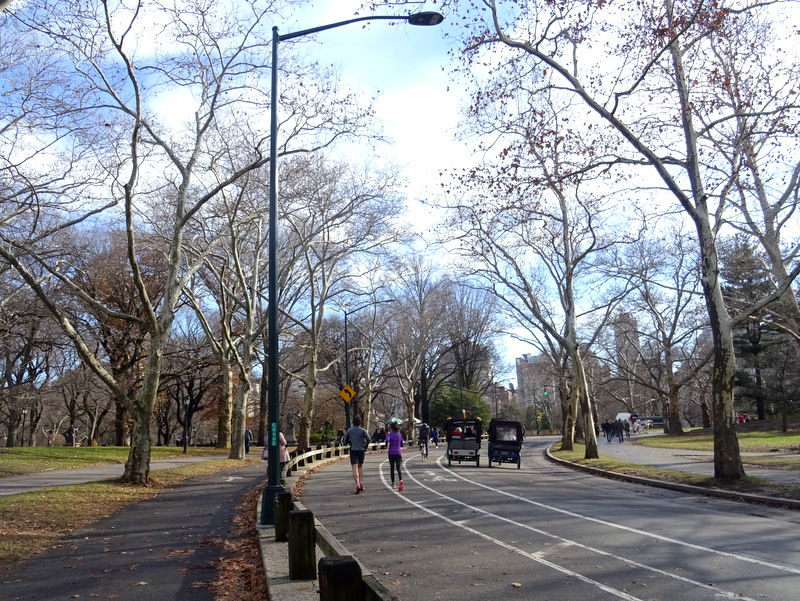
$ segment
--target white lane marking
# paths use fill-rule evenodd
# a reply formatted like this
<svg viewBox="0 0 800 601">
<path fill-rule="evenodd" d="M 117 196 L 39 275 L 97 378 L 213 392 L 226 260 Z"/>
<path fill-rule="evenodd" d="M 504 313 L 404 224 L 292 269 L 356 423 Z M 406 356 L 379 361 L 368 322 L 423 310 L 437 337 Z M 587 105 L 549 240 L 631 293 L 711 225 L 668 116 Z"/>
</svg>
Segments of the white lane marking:
<svg viewBox="0 0 800 601">
<path fill-rule="evenodd" d="M 603 526 L 607 526 L 632 533 L 638 536 L 646 536 L 660 541 L 674 544 L 700 551 L 755 564 L 760 566 L 790 573 L 800 576 L 800 569 L 765 561 L 755 558 L 724 551 L 652 533 L 601 519 L 588 516 L 541 503 L 476 482 L 460 475 L 445 467 L 440 463 L 440 468 L 452 474 L 457 478 L 472 484 L 502 495 L 545 509 L 598 524 Z"/>
<path fill-rule="evenodd" d="M 538 557 L 542 557 L 553 554 L 557 551 L 559 551 L 564 548 L 575 546 L 572 542 L 559 542 L 559 543 L 552 545 L 549 547 L 533 553 L 534 556 Z"/>
<path fill-rule="evenodd" d="M 741 594 L 722 590 L 717 587 L 669 572 L 575 541 L 560 536 L 499 515 L 468 504 L 436 491 L 419 481 L 407 470 L 408 474 L 414 482 L 431 493 L 455 504 L 460 505 L 475 512 L 551 538 L 559 541 L 559 546 L 574 546 L 666 577 L 713 592 L 717 597 L 745 601 L 757 601 Z M 514 551 L 537 562 L 557 570 L 565 574 L 574 576 L 586 582 L 624 599 L 637 599 L 584 576 L 545 560 L 544 555 L 549 554 L 550 550 L 546 550 L 530 553 L 464 525 L 464 521 L 458 521 L 450 519 L 411 500 L 406 496 L 402 496 L 403 500 L 416 507 L 451 524 L 462 528 L 498 545 Z M 383 470 L 379 470 L 382 481 L 386 483 Z M 481 485 L 490 490 L 495 490 L 490 487 Z"/>
<path fill-rule="evenodd" d="M 549 567 L 561 573 L 600 589 L 614 596 L 627 601 L 642 601 L 641 599 L 620 591 L 573 571 L 558 565 L 532 553 L 526 552 L 498 539 L 492 537 L 466 525 L 461 521 L 453 520 L 409 499 L 407 496 L 396 493 L 407 503 L 454 526 L 480 537 L 492 543 L 500 546 L 526 557 L 544 566 Z M 424 488 L 441 497 L 460 505 L 469 506 L 456 500 L 436 492 L 418 481 L 409 473 L 412 479 Z M 384 485 L 388 486 L 382 464 L 380 465 L 379 473 Z M 489 514 L 477 508 L 480 513 Z M 756 601 L 743 598 L 747 601 Z"/>
<path fill-rule="evenodd" d="M 454 477 L 451 478 L 443 476 L 435 471 L 431 470 L 424 470 L 425 477 L 421 479 L 428 481 L 446 481 L 455 482 L 459 480 Z"/>
</svg>

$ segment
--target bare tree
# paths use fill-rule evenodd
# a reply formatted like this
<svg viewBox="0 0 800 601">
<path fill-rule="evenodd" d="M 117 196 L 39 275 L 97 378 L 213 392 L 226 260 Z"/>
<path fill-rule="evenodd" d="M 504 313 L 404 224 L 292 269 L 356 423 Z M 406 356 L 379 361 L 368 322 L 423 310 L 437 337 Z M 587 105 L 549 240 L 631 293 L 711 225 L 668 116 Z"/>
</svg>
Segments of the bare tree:
<svg viewBox="0 0 800 601">
<path fill-rule="evenodd" d="M 634 340 L 615 341 L 614 351 L 606 353 L 617 377 L 666 400 L 665 430 L 672 434 L 682 434 L 681 411 L 681 390 L 695 380 L 698 374 L 711 359 L 711 354 L 701 335 L 708 330 L 703 308 L 699 304 L 702 298 L 696 254 L 680 228 L 670 229 L 668 225 L 662 224 L 655 228 L 659 233 L 658 239 L 643 239 L 628 248 L 624 257 L 634 290 L 623 307 L 636 322 L 632 333 Z M 617 327 L 617 336 L 628 334 Z"/>
<path fill-rule="evenodd" d="M 775 165 L 784 165 L 781 156 L 791 156 L 796 134 L 789 133 L 789 142 L 750 146 L 761 155 L 746 154 L 740 139 L 729 134 L 740 121 L 756 127 L 759 118 L 782 123 L 782 131 L 795 132 L 799 87 L 781 77 L 754 102 L 729 102 L 734 71 L 755 82 L 770 78 L 774 68 L 790 77 L 798 72 L 790 30 L 783 27 L 784 7 L 783 3 L 708 3 L 701 0 L 657 0 L 645 3 L 528 2 L 524 6 L 504 0 L 481 0 L 463 8 L 448 0 L 441 4 L 463 10 L 472 26 L 466 28 L 464 61 L 482 65 L 487 53 L 501 46 L 508 51 L 494 55 L 517 65 L 526 76 L 526 65 L 545 68 L 549 82 L 522 77 L 517 85 L 558 92 L 590 109 L 590 115 L 572 114 L 586 128 L 601 125 L 613 142 L 590 158 L 598 170 L 616 165 L 630 173 L 637 165 L 650 171 L 641 177 L 652 182 L 653 176 L 692 222 L 696 231 L 702 271 L 702 284 L 714 342 L 713 399 L 716 477 L 736 480 L 744 475 L 735 430 L 733 399 L 735 361 L 731 330 L 750 313 L 785 295 L 800 268 L 796 265 L 784 276 L 777 273 L 773 292 L 748 310 L 730 317 L 721 294 L 716 239 L 725 219 L 736 207 L 727 201 L 741 188 L 744 161 L 756 161 L 764 169 L 776 157 Z M 780 208 L 782 216 L 792 215 L 792 209 Z M 731 42 L 725 47 L 717 42 L 723 38 Z M 723 145 L 736 152 L 719 152 Z"/>
<path fill-rule="evenodd" d="M 407 436 L 413 438 L 413 425 L 417 412 L 417 405 L 423 396 L 420 389 L 426 377 L 430 379 L 437 370 L 444 351 L 451 348 L 445 317 L 448 302 L 447 282 L 431 265 L 418 255 L 413 255 L 393 268 L 397 274 L 391 297 L 398 299 L 393 308 L 393 316 L 381 334 L 382 345 L 388 349 L 390 366 L 393 373 L 393 386 L 399 393 L 408 429 Z"/>
<path fill-rule="evenodd" d="M 247 179 L 242 179 L 241 186 L 233 187 L 208 207 L 201 231 L 187 246 L 191 247 L 190 253 L 204 264 L 197 277 L 185 290 L 206 333 L 207 341 L 217 358 L 225 382 L 218 447 L 227 446 L 230 431 L 230 459 L 240 459 L 244 457 L 247 406 L 252 385 L 252 373 L 256 360 L 256 348 L 266 325 L 266 312 L 262 299 L 266 297 L 267 242 L 266 209 L 259 200 L 258 188 L 247 187 Z M 201 301 L 199 297 L 201 292 L 208 297 Z"/>
<path fill-rule="evenodd" d="M 443 317 L 448 340 L 443 347 L 435 349 L 439 356 L 431 354 L 432 361 L 427 361 L 420 388 L 421 414 L 423 421 L 430 423 L 427 406 L 443 383 L 455 379 L 460 387 L 477 391 L 486 396 L 493 396 L 494 378 L 500 362 L 496 349 L 496 340 L 502 330 L 501 317 L 496 297 L 485 289 L 468 281 L 459 282 L 445 279 L 444 286 L 446 307 Z"/>
<path fill-rule="evenodd" d="M 382 333 L 394 314 L 396 299 L 385 297 L 388 284 L 369 278 L 364 280 L 368 287 L 362 292 L 353 290 L 354 296 L 340 299 L 343 316 L 341 320 L 331 316 L 331 324 L 326 327 L 327 335 L 320 356 L 321 362 L 332 365 L 330 369 L 320 376 L 320 380 L 336 391 L 341 391 L 345 384 L 351 385 L 356 394 L 350 401 L 345 401 L 339 397 L 341 414 L 361 415 L 363 427 L 370 430 L 373 413 L 373 403 L 377 396 L 387 391 L 390 374 L 389 349 L 383 344 Z M 375 264 L 375 275 L 382 273 L 379 259 Z M 345 324 L 350 334 L 345 341 Z M 349 408 L 343 403 L 349 403 Z"/>
<path fill-rule="evenodd" d="M 123 478 L 132 482 L 146 482 L 149 476 L 151 418 L 158 390 L 163 351 L 183 288 L 199 265 L 187 263 L 183 246 L 185 232 L 205 204 L 243 177 L 261 168 L 268 160 L 267 106 L 260 100 L 269 98 L 268 55 L 272 40 L 268 29 L 280 4 L 242 1 L 233 7 L 212 2 L 167 2 L 107 4 L 27 2 L 17 10 L 1 13 L 10 35 L 30 41 L 41 75 L 16 63 L 13 77 L 26 78 L 33 96 L 20 94 L 4 100 L 18 120 L 4 132 L 4 144 L 13 149 L 13 185 L 4 194 L 16 220 L 3 228 L 0 256 L 12 266 L 43 301 L 88 364 L 133 419 L 131 449 Z M 42 286 L 33 266 L 41 266 L 80 295 L 58 253 L 57 233 L 91 220 L 124 221 L 129 275 L 145 317 L 119 313 L 95 303 L 96 308 L 125 321 L 143 323 L 148 335 L 148 352 L 139 393 L 134 399 L 94 355 L 92 348 L 58 300 Z M 352 96 L 339 94 L 336 84 L 306 69 L 301 92 L 281 94 L 282 109 L 286 109 L 281 154 L 323 147 L 360 127 L 368 113 L 353 104 Z M 138 250 L 142 239 L 151 242 L 156 235 L 167 264 L 163 297 L 150 298 Z M 223 157 L 218 151 L 221 137 L 238 137 L 237 152 Z M 176 111 L 169 115 L 161 102 L 165 97 Z M 40 110 L 25 113 L 24 107 L 33 105 Z M 294 67 L 289 59 L 283 65 L 290 72 Z M 148 43 L 158 38 L 158 48 Z"/>
<path fill-rule="evenodd" d="M 615 304 L 628 293 L 624 278 L 613 279 L 610 259 L 616 246 L 626 242 L 626 236 L 615 232 L 614 206 L 606 195 L 588 190 L 599 188 L 599 181 L 578 172 L 576 167 L 587 143 L 582 136 L 571 131 L 557 101 L 545 102 L 536 110 L 512 111 L 507 105 L 516 103 L 528 108 L 534 103 L 527 89 L 497 95 L 477 94 L 472 107 L 477 119 L 484 120 L 486 128 L 500 137 L 497 165 L 486 160 L 460 179 L 464 197 L 448 199 L 450 239 L 457 242 L 463 268 L 492 292 L 513 324 L 526 330 L 534 338 L 542 335 L 564 349 L 564 400 L 568 400 L 563 413 L 562 448 L 572 448 L 579 410 L 582 416 L 587 458 L 597 458 L 595 426 L 584 362 L 585 349 L 602 328 Z M 599 326 L 585 338 L 580 335 L 581 322 L 599 312 Z"/>
<path fill-rule="evenodd" d="M 300 418 L 298 444 L 305 449 L 309 445 L 319 374 L 330 369 L 335 362 L 319 363 L 329 304 L 349 298 L 352 290 L 358 290 L 359 279 L 369 277 L 371 263 L 369 258 L 383 253 L 385 248 L 399 241 L 404 233 L 396 227 L 395 220 L 403 206 L 396 194 L 396 177 L 393 172 L 359 171 L 319 155 L 296 158 L 286 177 L 282 191 L 283 205 L 281 211 L 286 226 L 287 246 L 286 269 L 294 273 L 284 278 L 293 283 L 295 290 L 285 284 L 284 293 L 293 297 L 292 304 L 283 303 L 283 309 L 296 345 L 305 348 L 305 365 L 302 371 L 291 371 L 292 378 L 301 381 L 305 388 L 305 396 Z"/>
</svg>

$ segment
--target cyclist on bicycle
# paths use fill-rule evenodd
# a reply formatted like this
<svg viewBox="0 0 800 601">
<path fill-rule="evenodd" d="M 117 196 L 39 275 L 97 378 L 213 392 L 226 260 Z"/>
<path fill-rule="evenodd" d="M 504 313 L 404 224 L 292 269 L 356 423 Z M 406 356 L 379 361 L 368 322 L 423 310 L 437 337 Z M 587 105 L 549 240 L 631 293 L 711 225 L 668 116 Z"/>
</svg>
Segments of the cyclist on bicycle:
<svg viewBox="0 0 800 601">
<path fill-rule="evenodd" d="M 430 431 L 428 426 L 426 423 L 422 423 L 419 429 L 419 439 L 418 443 L 420 447 L 421 453 L 424 458 L 428 459 L 428 447 L 429 433 Z"/>
</svg>

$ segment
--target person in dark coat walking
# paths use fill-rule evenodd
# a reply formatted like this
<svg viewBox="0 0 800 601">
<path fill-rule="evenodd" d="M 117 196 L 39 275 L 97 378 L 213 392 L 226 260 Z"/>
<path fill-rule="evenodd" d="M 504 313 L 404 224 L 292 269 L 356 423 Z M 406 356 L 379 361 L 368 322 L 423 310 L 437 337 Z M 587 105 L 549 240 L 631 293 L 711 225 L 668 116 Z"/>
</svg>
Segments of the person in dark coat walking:
<svg viewBox="0 0 800 601">
<path fill-rule="evenodd" d="M 249 454 L 250 447 L 253 439 L 253 434 L 249 427 L 246 426 L 246 429 L 244 434 L 244 438 L 245 454 Z"/>
<path fill-rule="evenodd" d="M 623 423 L 621 419 L 617 419 L 614 424 L 614 434 L 618 439 L 621 444 L 624 440 L 624 427 Z"/>
</svg>

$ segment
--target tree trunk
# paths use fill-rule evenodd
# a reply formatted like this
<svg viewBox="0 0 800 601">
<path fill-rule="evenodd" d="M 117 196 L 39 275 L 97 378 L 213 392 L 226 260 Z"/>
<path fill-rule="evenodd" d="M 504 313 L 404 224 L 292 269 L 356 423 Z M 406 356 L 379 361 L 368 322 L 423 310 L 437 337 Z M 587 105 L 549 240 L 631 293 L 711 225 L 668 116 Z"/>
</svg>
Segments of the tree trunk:
<svg viewBox="0 0 800 601">
<path fill-rule="evenodd" d="M 305 450 L 310 448 L 310 437 L 314 414 L 314 402 L 316 383 L 316 360 L 309 361 L 306 380 L 304 382 L 306 387 L 304 395 L 303 409 L 301 413 L 300 419 L 298 441 L 298 450 Z"/>
<path fill-rule="evenodd" d="M 715 349 L 712 372 L 712 400 L 714 451 L 714 472 L 716 478 L 728 480 L 739 480 L 745 475 L 741 459 L 735 425 L 734 400 L 733 390 L 736 372 L 735 354 L 733 342 L 732 329 L 720 287 L 718 258 L 713 234 L 705 206 L 695 216 L 695 221 L 701 246 L 702 260 L 702 282 Z"/>
<path fill-rule="evenodd" d="M 115 435 L 115 446 L 126 446 L 126 434 L 127 430 L 126 419 L 126 410 L 124 406 L 116 402 L 115 409 L 114 433 Z"/>
<path fill-rule="evenodd" d="M 141 411 L 138 415 L 133 416 L 133 424 L 131 430 L 131 445 L 122 480 L 134 484 L 143 484 L 148 482 L 149 478 L 151 450 L 151 442 L 149 429 L 150 421 L 150 412 Z"/>
<path fill-rule="evenodd" d="M 9 415 L 7 423 L 7 430 L 6 447 L 9 448 L 16 447 L 19 434 L 18 429 L 18 425 L 21 419 L 19 410 L 12 408 L 9 411 Z"/>
<path fill-rule="evenodd" d="M 420 385 L 419 389 L 420 405 L 420 419 L 425 423 L 430 423 L 430 408 L 429 385 L 427 369 L 423 368 L 420 374 Z"/>
<path fill-rule="evenodd" d="M 236 459 L 240 460 L 244 459 L 245 453 L 245 441 L 244 439 L 246 427 L 246 406 L 249 395 L 250 388 L 249 381 L 249 373 L 243 375 L 243 379 L 240 383 L 236 393 L 232 416 L 231 427 L 231 443 L 229 459 Z"/>
<path fill-rule="evenodd" d="M 562 412 L 562 431 L 561 450 L 573 450 L 574 446 L 576 419 L 576 404 L 570 392 L 569 394 L 564 385 L 560 383 L 559 388 L 559 395 L 561 400 Z"/>
<path fill-rule="evenodd" d="M 218 449 L 223 449 L 228 448 L 231 444 L 231 422 L 233 406 L 233 376 L 229 366 L 226 361 L 221 360 L 220 365 L 223 376 L 223 392 L 222 399 L 220 399 L 218 421 L 218 433 L 216 447 Z"/>
<path fill-rule="evenodd" d="M 668 391 L 668 419 L 664 422 L 669 424 L 669 435 L 684 435 L 685 432 L 682 427 L 679 410 L 680 406 L 679 392 L 680 388 L 670 384 Z"/>
<path fill-rule="evenodd" d="M 711 413 L 709 410 L 707 399 L 707 395 L 705 390 L 700 390 L 699 395 L 699 400 L 701 411 L 702 427 L 705 429 L 712 428 L 712 423 Z"/>
<path fill-rule="evenodd" d="M 406 413 L 407 417 L 406 428 L 406 442 L 410 441 L 414 439 L 414 421 L 415 413 L 414 390 L 413 385 L 408 394 L 405 395 Z"/>
<path fill-rule="evenodd" d="M 577 403 L 583 416 L 583 422 L 585 446 L 585 459 L 595 459 L 599 458 L 599 454 L 596 433 L 583 362 L 579 352 L 576 347 L 572 356 L 574 391 Z"/>
</svg>

